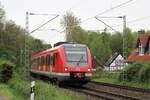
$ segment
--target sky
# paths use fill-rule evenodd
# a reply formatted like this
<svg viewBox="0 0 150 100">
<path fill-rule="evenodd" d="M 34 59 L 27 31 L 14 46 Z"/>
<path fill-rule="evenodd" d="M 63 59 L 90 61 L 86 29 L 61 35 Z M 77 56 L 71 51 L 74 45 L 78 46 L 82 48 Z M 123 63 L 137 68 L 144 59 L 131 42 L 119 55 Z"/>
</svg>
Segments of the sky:
<svg viewBox="0 0 150 100">
<path fill-rule="evenodd" d="M 111 17 L 126 16 L 127 26 L 128 27 L 133 31 L 137 31 L 141 29 L 149 30 L 150 28 L 150 13 L 148 12 L 150 9 L 150 0 L 0 0 L 2 5 L 4 6 L 4 9 L 6 13 L 6 19 L 14 21 L 17 25 L 19 25 L 23 28 L 25 28 L 25 15 L 26 11 L 33 13 L 40 14 L 57 14 L 60 16 L 53 20 L 45 26 L 31 34 L 34 37 L 42 40 L 46 43 L 50 43 L 52 45 L 57 42 L 61 41 L 65 41 L 65 33 L 63 32 L 61 33 L 63 30 L 60 24 L 60 20 L 61 22 L 63 15 L 67 12 L 65 11 L 70 11 L 74 13 L 75 16 L 81 20 L 81 24 L 80 25 L 83 29 L 88 30 L 98 30 L 103 31 L 107 27 L 108 31 L 113 32 L 112 30 L 99 21 L 94 18 L 97 15 L 107 10 L 109 10 L 109 11 L 105 13 L 98 16 L 99 17 Z M 30 15 L 29 18 L 29 29 L 30 33 L 32 31 L 47 21 L 55 17 L 56 16 L 48 15 Z M 123 20 L 118 18 L 101 18 L 99 19 L 103 21 L 106 23 L 110 26 L 115 26 L 117 27 L 112 27 L 117 31 L 118 31 L 122 32 L 123 28 Z M 125 2 L 129 2 L 119 7 L 117 7 L 119 5 L 125 3 Z M 56 30 L 51 30 L 51 29 L 55 29 Z M 116 7 L 115 9 L 112 8 Z"/>
</svg>

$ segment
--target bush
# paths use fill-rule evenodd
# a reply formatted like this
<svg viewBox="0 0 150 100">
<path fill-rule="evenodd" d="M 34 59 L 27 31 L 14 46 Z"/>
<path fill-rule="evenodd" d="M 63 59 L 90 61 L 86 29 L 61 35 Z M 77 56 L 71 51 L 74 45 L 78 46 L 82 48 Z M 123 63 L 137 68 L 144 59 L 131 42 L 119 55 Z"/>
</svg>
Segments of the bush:
<svg viewBox="0 0 150 100">
<path fill-rule="evenodd" d="M 14 70 L 13 77 L 17 78 L 28 81 L 30 80 L 30 77 L 28 69 L 24 67 L 19 67 L 21 68 L 17 68 Z"/>
<path fill-rule="evenodd" d="M 139 81 L 142 82 L 150 82 L 150 63 L 147 63 L 146 66 L 142 67 L 140 71 L 139 72 Z"/>
<path fill-rule="evenodd" d="M 128 81 L 138 80 L 138 74 L 140 69 L 146 65 L 145 63 L 139 62 L 135 62 L 137 63 L 129 64 L 129 65 L 125 67 L 126 68 L 122 70 L 119 75 L 118 78 L 119 81 L 123 81 L 123 77 L 124 77 L 127 82 Z M 126 76 L 123 76 L 123 73 L 126 73 L 124 75 Z"/>
<path fill-rule="evenodd" d="M 104 72 L 104 69 L 100 67 L 97 67 L 96 70 L 96 72 Z"/>
<path fill-rule="evenodd" d="M 14 79 L 10 79 L 8 83 L 8 84 L 10 87 L 11 88 L 21 94 L 25 96 L 25 97 L 29 97 L 30 95 L 30 84 L 27 82 L 17 78 L 12 78 Z"/>
<path fill-rule="evenodd" d="M 1 63 L 0 61 L 0 82 L 7 83 L 10 78 L 12 77 L 13 71 L 15 65 L 9 61 L 8 60 L 4 60 L 0 59 Z"/>
</svg>

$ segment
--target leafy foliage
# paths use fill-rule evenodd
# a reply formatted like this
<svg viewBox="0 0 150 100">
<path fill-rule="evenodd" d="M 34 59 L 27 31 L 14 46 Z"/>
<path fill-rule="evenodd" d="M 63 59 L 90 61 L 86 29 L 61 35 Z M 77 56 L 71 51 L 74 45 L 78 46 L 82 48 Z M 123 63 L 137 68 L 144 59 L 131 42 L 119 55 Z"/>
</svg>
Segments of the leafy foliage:
<svg viewBox="0 0 150 100">
<path fill-rule="evenodd" d="M 25 34 L 27 32 L 19 26 L 17 25 L 12 21 L 5 21 L 5 27 L 3 30 L 0 30 L 0 58 L 6 59 L 9 60 L 17 66 L 15 67 L 20 67 L 25 65 L 25 36 L 28 41 L 29 51 L 29 55 L 30 57 L 36 53 L 46 49 L 51 48 L 51 45 L 47 44 L 44 44 L 41 40 L 33 38 L 32 36 L 29 36 Z M 4 25 L 4 23 L 0 22 L 0 24 Z M 1 9 L 0 11 L 1 13 Z M 0 19 L 1 20 L 3 19 Z"/>
<path fill-rule="evenodd" d="M 131 81 L 147 82 L 149 82 L 150 78 L 150 63 L 136 62 L 137 63 L 129 64 L 124 70 L 126 73 L 127 71 L 127 76 L 126 79 L 128 80 L 125 80 L 130 82 Z M 123 78 L 123 70 L 119 75 L 118 80 L 120 81 L 124 81 L 122 80 Z"/>
<path fill-rule="evenodd" d="M 88 46 L 90 49 L 92 56 L 92 57 L 96 56 L 100 61 L 102 65 L 103 64 L 108 60 L 109 56 L 112 52 L 111 53 L 109 38 L 110 38 L 110 34 L 106 33 L 100 33 L 102 34 L 94 33 L 89 33 Z"/>
<path fill-rule="evenodd" d="M 80 27 L 75 27 L 72 32 L 71 34 L 72 36 L 72 41 L 77 42 L 75 43 L 86 44 L 87 46 L 88 42 L 88 33 Z M 80 38 L 79 39 L 79 37 L 80 37 Z"/>
<path fill-rule="evenodd" d="M 10 78 L 12 78 L 13 72 L 13 70 L 15 66 L 14 64 L 7 60 L 0 59 L 0 82 L 7 83 Z"/>
<path fill-rule="evenodd" d="M 150 82 L 150 63 L 146 63 L 148 64 L 144 64 L 146 65 L 142 67 L 139 72 L 139 81 L 142 82 Z"/>
<path fill-rule="evenodd" d="M 96 70 L 98 72 L 104 72 L 104 69 L 100 67 L 97 67 Z"/>
</svg>

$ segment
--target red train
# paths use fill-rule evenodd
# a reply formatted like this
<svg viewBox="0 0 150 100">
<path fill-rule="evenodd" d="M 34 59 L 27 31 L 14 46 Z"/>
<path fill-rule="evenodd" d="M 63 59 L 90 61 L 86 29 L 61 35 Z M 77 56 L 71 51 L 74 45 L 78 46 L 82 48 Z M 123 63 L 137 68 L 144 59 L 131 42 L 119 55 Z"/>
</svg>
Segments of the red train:
<svg viewBox="0 0 150 100">
<path fill-rule="evenodd" d="M 58 80 L 59 82 L 70 81 L 74 82 L 75 81 L 83 83 L 90 81 L 92 74 L 92 67 L 91 56 L 90 51 L 87 46 L 82 44 L 66 43 L 60 44 L 62 43 L 58 43 L 55 47 L 39 53 L 33 56 L 32 56 L 31 60 L 30 71 L 32 74 L 37 74 L 48 77 L 51 79 Z"/>
</svg>

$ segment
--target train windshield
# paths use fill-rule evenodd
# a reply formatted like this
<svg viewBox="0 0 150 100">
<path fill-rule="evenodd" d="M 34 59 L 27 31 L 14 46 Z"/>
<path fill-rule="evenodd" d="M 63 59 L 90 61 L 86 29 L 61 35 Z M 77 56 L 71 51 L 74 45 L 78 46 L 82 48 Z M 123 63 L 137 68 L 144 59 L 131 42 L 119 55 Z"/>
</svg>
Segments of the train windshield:
<svg viewBox="0 0 150 100">
<path fill-rule="evenodd" d="M 88 60 L 87 51 L 86 47 L 65 47 L 66 58 L 68 66 L 75 67 L 87 67 L 88 65 Z"/>
</svg>

